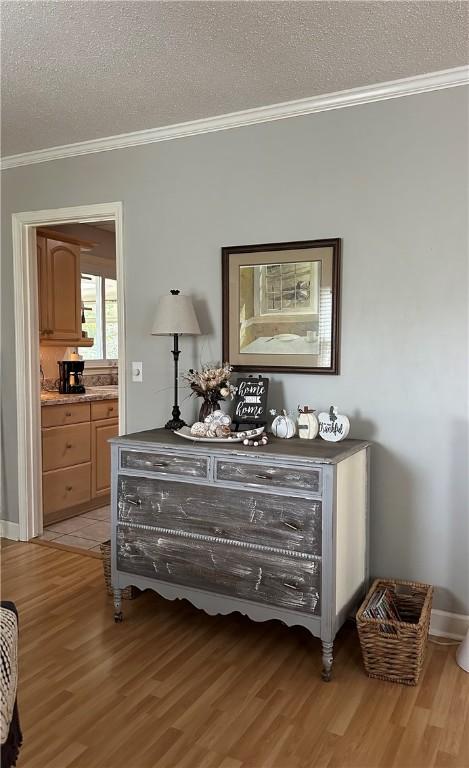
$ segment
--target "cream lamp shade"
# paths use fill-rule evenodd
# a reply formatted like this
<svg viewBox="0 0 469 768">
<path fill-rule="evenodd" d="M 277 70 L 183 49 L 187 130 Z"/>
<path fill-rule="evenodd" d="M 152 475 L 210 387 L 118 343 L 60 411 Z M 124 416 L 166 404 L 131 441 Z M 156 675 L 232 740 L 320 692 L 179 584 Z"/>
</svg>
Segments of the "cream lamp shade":
<svg viewBox="0 0 469 768">
<path fill-rule="evenodd" d="M 151 334 L 154 335 L 197 335 L 201 334 L 199 325 L 192 302 L 191 298 L 180 294 L 179 291 L 172 291 L 169 295 L 162 296 L 159 300 L 155 314 Z"/>
</svg>

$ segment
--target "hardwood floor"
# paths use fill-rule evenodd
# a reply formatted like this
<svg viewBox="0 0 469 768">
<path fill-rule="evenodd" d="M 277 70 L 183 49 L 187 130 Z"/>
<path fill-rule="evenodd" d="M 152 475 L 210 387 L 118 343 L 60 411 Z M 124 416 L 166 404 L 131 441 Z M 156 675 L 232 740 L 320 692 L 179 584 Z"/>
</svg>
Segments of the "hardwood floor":
<svg viewBox="0 0 469 768">
<path fill-rule="evenodd" d="M 3 565 L 2 598 L 16 601 L 20 616 L 20 663 L 19 702 L 24 742 L 17 768 L 237 768 L 469 768 L 469 676 L 454 663 L 455 648 L 429 644 L 423 678 L 416 689 L 368 679 L 362 669 L 359 644 L 353 624 L 346 625 L 337 639 L 333 681 L 327 685 L 320 680 L 320 644 L 301 628 L 289 629 L 276 622 L 256 624 L 239 615 L 211 618 L 184 602 L 170 603 L 149 592 L 124 603 L 125 622 L 114 625 L 111 601 L 105 593 L 101 562 L 76 554 L 31 544 L 11 543 L 2 550 Z"/>
</svg>

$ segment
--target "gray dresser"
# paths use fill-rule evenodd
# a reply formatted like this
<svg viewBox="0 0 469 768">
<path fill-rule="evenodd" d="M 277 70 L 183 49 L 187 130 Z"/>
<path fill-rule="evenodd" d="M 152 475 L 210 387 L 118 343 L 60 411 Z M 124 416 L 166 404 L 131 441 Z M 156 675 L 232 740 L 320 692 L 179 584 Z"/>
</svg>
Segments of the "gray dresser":
<svg viewBox="0 0 469 768">
<path fill-rule="evenodd" d="M 251 448 L 235 443 L 204 443 L 187 441 L 161 428 L 112 439 L 112 576 L 116 622 L 122 620 L 121 590 L 128 585 L 152 589 L 167 599 L 185 598 L 211 615 L 238 611 L 257 621 L 278 619 L 288 625 L 302 625 L 322 641 L 323 679 L 330 679 L 335 634 L 362 596 L 368 582 L 368 442 L 348 440 L 335 444 L 320 440 L 274 439 L 264 448 Z"/>
</svg>

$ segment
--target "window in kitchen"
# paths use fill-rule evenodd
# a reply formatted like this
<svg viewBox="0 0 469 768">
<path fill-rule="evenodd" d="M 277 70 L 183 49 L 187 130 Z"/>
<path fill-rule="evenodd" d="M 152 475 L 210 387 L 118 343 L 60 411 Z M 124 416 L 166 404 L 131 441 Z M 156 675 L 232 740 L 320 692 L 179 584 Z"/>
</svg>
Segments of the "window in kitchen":
<svg viewBox="0 0 469 768">
<path fill-rule="evenodd" d="M 93 365 L 98 364 L 107 365 L 117 363 L 118 353 L 117 288 L 117 280 L 109 278 L 90 274 L 81 274 L 81 283 L 82 316 L 86 319 L 82 324 L 82 330 L 87 332 L 88 337 L 94 339 L 94 345 L 90 347 L 84 347 L 79 350 L 85 361 L 93 361 Z"/>
</svg>

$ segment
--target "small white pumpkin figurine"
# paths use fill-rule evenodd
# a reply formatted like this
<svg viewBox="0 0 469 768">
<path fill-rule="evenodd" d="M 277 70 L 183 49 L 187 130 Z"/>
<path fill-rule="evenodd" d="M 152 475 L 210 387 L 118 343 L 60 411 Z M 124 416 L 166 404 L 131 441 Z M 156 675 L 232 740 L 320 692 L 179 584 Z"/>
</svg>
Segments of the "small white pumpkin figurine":
<svg viewBox="0 0 469 768">
<path fill-rule="evenodd" d="M 315 439 L 319 430 L 319 423 L 314 411 L 314 409 L 309 410 L 309 406 L 304 406 L 302 410 L 298 405 L 298 412 L 299 414 L 297 420 L 299 437 L 305 439 Z"/>
<path fill-rule="evenodd" d="M 319 431 L 320 437 L 327 441 L 336 442 L 346 438 L 350 429 L 350 423 L 347 416 L 338 414 L 338 410 L 336 406 L 331 406 L 328 412 L 323 412 L 319 414 Z"/>
<path fill-rule="evenodd" d="M 283 410 L 281 414 L 275 417 L 272 423 L 272 433 L 279 438 L 290 438 L 294 436 L 296 432 L 296 424 L 292 417 L 288 414 L 286 410 Z M 271 415 L 275 415 L 276 411 L 271 411 Z"/>
</svg>

